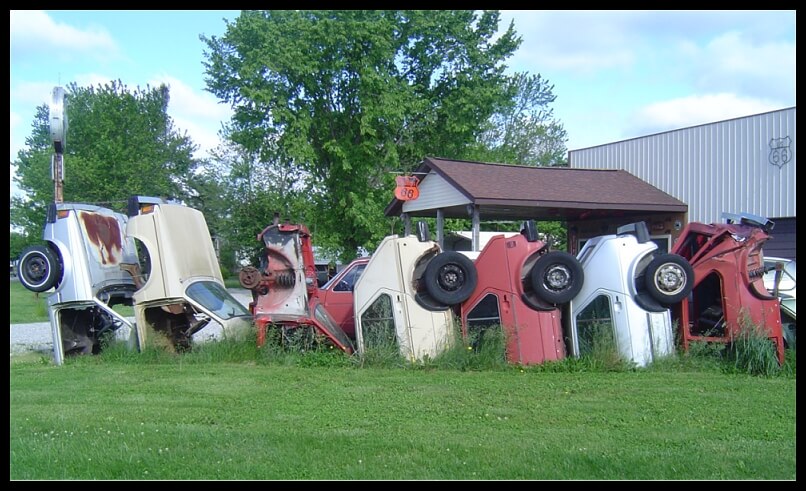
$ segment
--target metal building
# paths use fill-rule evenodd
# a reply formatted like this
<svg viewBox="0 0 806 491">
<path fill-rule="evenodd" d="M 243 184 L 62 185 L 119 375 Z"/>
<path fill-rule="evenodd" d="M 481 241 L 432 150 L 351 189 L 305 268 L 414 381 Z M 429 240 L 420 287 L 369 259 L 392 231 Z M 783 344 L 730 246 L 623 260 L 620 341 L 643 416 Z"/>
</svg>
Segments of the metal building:
<svg viewBox="0 0 806 491">
<path fill-rule="evenodd" d="M 722 212 L 738 213 L 746 212 L 772 219 L 775 223 L 773 238 L 765 248 L 765 256 L 796 258 L 796 106 L 785 109 L 665 132 L 587 148 L 569 151 L 569 167 L 586 169 L 622 169 L 689 205 L 688 222 L 720 223 Z"/>
</svg>

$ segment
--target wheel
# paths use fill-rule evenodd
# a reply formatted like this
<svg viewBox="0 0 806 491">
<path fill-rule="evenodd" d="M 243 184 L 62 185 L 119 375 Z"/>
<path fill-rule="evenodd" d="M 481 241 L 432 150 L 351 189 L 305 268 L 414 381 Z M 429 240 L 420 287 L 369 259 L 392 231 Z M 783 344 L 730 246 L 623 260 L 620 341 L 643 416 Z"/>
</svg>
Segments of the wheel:
<svg viewBox="0 0 806 491">
<path fill-rule="evenodd" d="M 250 266 L 245 266 L 239 273 L 239 282 L 241 286 L 246 289 L 251 289 L 257 286 L 260 282 L 261 278 L 261 274 L 257 268 Z"/>
<path fill-rule="evenodd" d="M 437 254 L 427 265 L 423 277 L 427 293 L 436 301 L 448 306 L 455 305 L 467 300 L 477 285 L 477 271 L 471 259 L 460 253 L 452 251 L 447 251 Z"/>
<path fill-rule="evenodd" d="M 670 305 L 679 302 L 688 296 L 693 288 L 694 278 L 694 271 L 686 258 L 676 254 L 661 254 L 654 258 L 648 266 L 644 275 L 644 284 L 649 294 L 656 300 L 664 305 Z"/>
<path fill-rule="evenodd" d="M 552 304 L 568 303 L 579 293 L 583 285 L 584 275 L 581 263 L 571 254 L 561 251 L 551 251 L 539 258 L 532 269 L 530 275 L 531 287 L 541 299 Z"/>
<path fill-rule="evenodd" d="M 25 288 L 35 292 L 43 292 L 55 287 L 60 280 L 63 271 L 61 262 L 57 254 L 50 247 L 42 245 L 35 245 L 25 249 L 21 254 L 18 265 L 18 276 L 20 281 Z"/>
</svg>

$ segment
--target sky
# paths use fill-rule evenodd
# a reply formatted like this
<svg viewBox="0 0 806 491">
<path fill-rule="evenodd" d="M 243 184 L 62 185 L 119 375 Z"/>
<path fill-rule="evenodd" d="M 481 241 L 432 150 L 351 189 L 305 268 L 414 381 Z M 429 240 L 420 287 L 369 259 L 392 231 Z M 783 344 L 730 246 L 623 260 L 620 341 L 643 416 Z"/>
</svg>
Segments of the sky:
<svg viewBox="0 0 806 491">
<path fill-rule="evenodd" d="M 550 106 L 556 120 L 562 124 L 568 134 L 567 149 L 575 150 L 676 129 L 787 108 L 795 106 L 795 11 L 661 10 L 631 11 L 504 11 L 501 16 L 501 31 L 512 22 L 523 43 L 507 63 L 509 72 L 537 73 L 552 86 L 556 100 Z M 53 88 L 74 82 L 81 86 L 97 86 L 117 79 L 131 89 L 166 83 L 170 88 L 169 114 L 180 131 L 186 131 L 202 156 L 218 145 L 220 128 L 233 112 L 207 91 L 203 66 L 205 45 L 200 36 L 223 36 L 227 21 L 235 21 L 240 11 L 192 10 L 113 10 L 10 11 L 10 151 L 12 179 L 17 153 L 30 135 L 36 107 L 49 102 Z M 20 194 L 12 180 L 11 194 Z"/>
</svg>

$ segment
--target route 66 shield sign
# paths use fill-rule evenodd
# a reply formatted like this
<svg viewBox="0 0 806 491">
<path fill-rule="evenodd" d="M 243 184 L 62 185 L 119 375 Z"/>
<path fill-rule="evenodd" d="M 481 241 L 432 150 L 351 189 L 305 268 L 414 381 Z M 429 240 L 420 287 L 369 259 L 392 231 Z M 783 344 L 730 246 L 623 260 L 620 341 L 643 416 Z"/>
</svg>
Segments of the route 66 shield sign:
<svg viewBox="0 0 806 491">
<path fill-rule="evenodd" d="M 782 138 L 775 138 L 771 139 L 769 144 L 771 148 L 769 156 L 769 161 L 772 165 L 776 165 L 780 168 L 792 159 L 791 138 L 789 136 Z"/>
</svg>

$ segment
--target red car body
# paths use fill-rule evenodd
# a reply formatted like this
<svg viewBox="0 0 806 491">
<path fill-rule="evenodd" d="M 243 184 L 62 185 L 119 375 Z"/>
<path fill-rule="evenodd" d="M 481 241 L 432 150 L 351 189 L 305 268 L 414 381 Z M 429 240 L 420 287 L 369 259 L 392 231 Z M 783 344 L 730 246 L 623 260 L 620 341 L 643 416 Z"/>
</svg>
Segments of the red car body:
<svg viewBox="0 0 806 491">
<path fill-rule="evenodd" d="M 508 237 L 502 235 L 491 238 L 479 255 L 475 262 L 478 278 L 477 285 L 468 299 L 459 308 L 463 333 L 466 338 L 472 340 L 477 338 L 480 331 L 487 327 L 499 325 L 503 328 L 506 340 L 506 356 L 509 363 L 527 365 L 562 359 L 566 356 L 561 315 L 558 305 L 567 302 L 578 292 L 583 280 L 583 272 L 576 258 L 564 252 L 550 252 L 547 244 L 535 238 L 531 240 L 523 233 Z M 544 277 L 532 273 L 536 268 L 546 275 L 561 275 L 561 279 L 554 289 L 546 292 L 546 284 L 551 282 Z"/>
<path fill-rule="evenodd" d="M 263 242 L 265 248 L 259 268 L 249 267 L 241 269 L 239 278 L 241 286 L 251 290 L 253 299 L 249 306 L 257 331 L 257 342 L 260 347 L 265 343 L 267 332 L 270 326 L 280 328 L 284 336 L 290 328 L 294 330 L 303 327 L 311 327 L 335 346 L 349 354 L 355 350 L 350 336 L 345 333 L 324 304 L 323 300 L 333 301 L 339 316 L 343 316 L 352 320 L 351 308 L 342 305 L 341 296 L 336 292 L 321 294 L 318 285 L 310 233 L 305 225 L 282 223 L 275 216 L 275 221 L 258 234 L 257 239 Z M 349 295 L 352 304 L 351 291 Z"/>
<path fill-rule="evenodd" d="M 351 340 L 355 340 L 354 296 L 353 291 L 355 284 L 369 261 L 369 257 L 363 257 L 352 261 L 317 291 L 321 303 L 335 322 Z"/>
<path fill-rule="evenodd" d="M 676 241 L 671 252 L 681 255 L 689 261 L 694 271 L 694 287 L 691 295 L 681 301 L 677 308 L 672 310 L 673 317 L 678 321 L 682 346 L 685 351 L 692 341 L 731 343 L 749 323 L 760 327 L 776 346 L 780 363 L 784 362 L 784 342 L 781 321 L 779 299 L 771 294 L 764 285 L 763 276 L 765 272 L 763 248 L 775 223 L 764 218 L 746 214 L 741 215 L 723 214 L 728 223 L 718 224 L 689 223 Z"/>
</svg>

